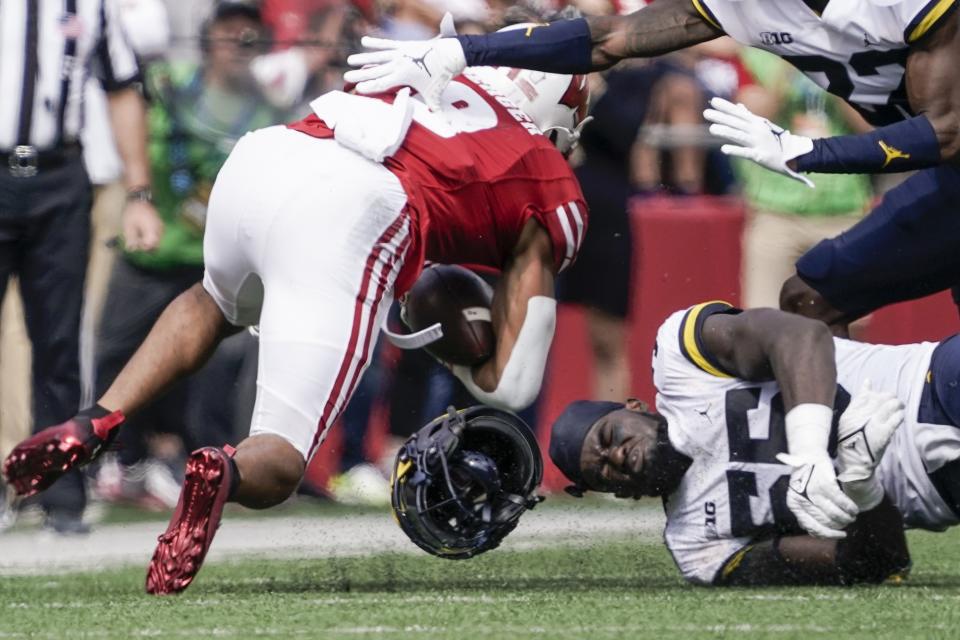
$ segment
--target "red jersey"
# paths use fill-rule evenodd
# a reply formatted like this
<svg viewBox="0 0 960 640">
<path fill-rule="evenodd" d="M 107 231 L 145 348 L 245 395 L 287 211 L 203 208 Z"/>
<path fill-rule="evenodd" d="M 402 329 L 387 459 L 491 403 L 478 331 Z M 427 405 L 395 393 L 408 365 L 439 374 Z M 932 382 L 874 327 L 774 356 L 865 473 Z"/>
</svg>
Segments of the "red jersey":
<svg viewBox="0 0 960 640">
<path fill-rule="evenodd" d="M 415 279 L 424 261 L 502 269 L 511 256 L 526 222 L 534 217 L 548 232 L 553 244 L 555 268 L 559 272 L 574 261 L 587 229 L 588 211 L 581 191 L 569 164 L 521 110 L 492 90 L 462 75 L 445 89 L 442 115 L 419 109 L 399 150 L 383 163 L 402 183 L 419 230 L 417 253 L 411 259 L 417 267 L 412 274 L 402 274 L 396 288 L 402 293 Z M 288 126 L 316 137 L 333 137 L 333 132 L 315 115 Z M 394 95 L 382 95 L 378 98 L 390 102 Z"/>
</svg>

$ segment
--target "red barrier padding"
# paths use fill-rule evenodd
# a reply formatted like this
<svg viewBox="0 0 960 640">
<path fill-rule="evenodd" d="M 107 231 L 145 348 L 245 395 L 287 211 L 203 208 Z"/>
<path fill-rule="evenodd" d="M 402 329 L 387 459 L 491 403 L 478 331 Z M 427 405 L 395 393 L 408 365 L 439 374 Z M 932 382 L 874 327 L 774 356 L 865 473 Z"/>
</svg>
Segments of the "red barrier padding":
<svg viewBox="0 0 960 640">
<path fill-rule="evenodd" d="M 938 341 L 960 331 L 960 319 L 957 308 L 949 292 L 942 292 L 919 300 L 898 304 L 879 310 L 866 320 L 866 327 L 861 338 L 868 342 L 891 344 L 906 344 L 921 341 Z"/>
</svg>

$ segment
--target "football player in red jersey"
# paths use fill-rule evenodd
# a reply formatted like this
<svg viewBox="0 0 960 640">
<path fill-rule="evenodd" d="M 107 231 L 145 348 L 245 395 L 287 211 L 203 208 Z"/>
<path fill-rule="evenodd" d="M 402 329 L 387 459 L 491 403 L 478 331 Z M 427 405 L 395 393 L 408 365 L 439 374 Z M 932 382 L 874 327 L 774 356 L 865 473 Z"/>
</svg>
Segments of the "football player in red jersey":
<svg viewBox="0 0 960 640">
<path fill-rule="evenodd" d="M 188 586 L 201 566 L 228 500 L 260 509 L 281 503 L 296 489 L 308 461 L 350 397 L 369 360 L 390 302 L 412 285 L 425 261 L 480 265 L 503 270 L 491 309 L 497 344 L 494 356 L 476 369 L 453 367 L 454 372 L 482 402 L 518 410 L 530 404 L 538 393 L 555 323 L 554 277 L 574 260 L 587 228 L 587 208 L 564 155 L 576 142 L 588 99 L 584 77 L 488 68 L 474 70 L 449 85 L 441 112 L 430 111 L 406 90 L 372 98 L 334 91 L 312 102 L 314 115 L 293 125 L 253 131 L 239 142 L 222 169 L 211 196 L 204 241 L 205 277 L 168 306 L 143 344 L 96 406 L 19 444 L 4 463 L 4 473 L 19 495 L 30 495 L 52 484 L 64 471 L 95 459 L 120 426 L 124 415 L 136 411 L 174 381 L 199 367 L 223 337 L 246 326 L 259 326 L 260 352 L 257 398 L 249 436 L 236 449 L 204 447 L 189 456 L 180 503 L 158 545 L 146 577 L 148 593 L 176 593 Z"/>
</svg>

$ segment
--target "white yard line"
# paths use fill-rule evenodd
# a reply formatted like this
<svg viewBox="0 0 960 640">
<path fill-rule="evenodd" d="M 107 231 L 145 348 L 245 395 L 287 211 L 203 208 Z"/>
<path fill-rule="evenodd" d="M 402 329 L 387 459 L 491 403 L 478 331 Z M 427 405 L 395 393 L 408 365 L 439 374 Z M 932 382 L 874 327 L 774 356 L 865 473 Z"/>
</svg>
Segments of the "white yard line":
<svg viewBox="0 0 960 640">
<path fill-rule="evenodd" d="M 608 625 L 579 628 L 543 626 L 517 627 L 497 627 L 485 625 L 471 625 L 470 630 L 473 635 L 492 635 L 507 637 L 538 635 L 548 638 L 567 637 L 581 638 L 602 635 L 616 635 L 626 637 L 651 637 L 657 634 L 700 634 L 786 635 L 795 637 L 801 634 L 820 636 L 837 634 L 840 630 L 834 627 L 817 624 L 733 624 L 702 625 L 692 624 L 664 625 L 639 623 L 635 625 Z M 319 629 L 314 627 L 295 629 L 217 627 L 187 630 L 163 630 L 148 628 L 119 632 L 104 630 L 79 630 L 71 637 L 80 638 L 141 637 L 223 637 L 319 637 L 370 636 L 463 637 L 464 627 L 414 625 L 404 626 L 385 626 L 345 626 Z M 0 638 L 63 638 L 59 633 L 0 632 Z M 926 629 L 930 632 L 951 631 L 954 627 L 944 624 L 933 624 Z M 862 628 L 863 632 L 877 632 L 875 628 Z"/>
<path fill-rule="evenodd" d="M 311 558 L 360 556 L 386 552 L 421 553 L 402 533 L 387 512 L 382 515 L 371 514 L 333 517 L 286 517 L 251 519 L 226 516 L 208 557 L 210 562 L 241 558 Z M 162 522 L 98 526 L 88 537 L 63 538 L 35 531 L 19 531 L 0 535 L 0 575 L 45 574 L 146 564 L 151 557 L 158 535 L 166 528 Z M 545 509 L 524 515 L 518 527 L 506 540 L 501 549 L 523 550 L 558 544 L 587 546 L 601 540 L 636 536 L 647 542 L 658 541 L 663 525 L 662 512 L 652 508 L 610 510 L 582 509 Z"/>
</svg>

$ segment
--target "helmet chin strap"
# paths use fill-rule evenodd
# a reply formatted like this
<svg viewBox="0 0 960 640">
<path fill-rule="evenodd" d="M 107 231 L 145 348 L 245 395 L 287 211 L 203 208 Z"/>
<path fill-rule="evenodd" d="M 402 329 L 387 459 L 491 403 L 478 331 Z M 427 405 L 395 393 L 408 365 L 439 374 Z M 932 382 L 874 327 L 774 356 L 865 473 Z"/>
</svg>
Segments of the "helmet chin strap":
<svg viewBox="0 0 960 640">
<path fill-rule="evenodd" d="M 443 331 L 440 323 L 436 323 L 418 332 L 407 334 L 402 334 L 391 331 L 385 324 L 382 329 L 388 340 L 394 345 L 403 350 L 411 350 L 421 348 L 434 343 L 443 337 Z"/>
<path fill-rule="evenodd" d="M 585 126 L 595 118 L 592 116 L 587 116 L 573 129 L 560 126 L 554 126 L 548 127 L 543 130 L 544 135 L 548 135 L 551 131 L 558 131 L 564 133 L 568 144 L 566 149 L 560 149 L 565 153 L 570 153 L 578 146 L 582 131 Z"/>
<path fill-rule="evenodd" d="M 388 326 L 388 320 L 385 318 L 383 323 L 382 330 L 390 342 L 397 347 L 403 350 L 412 350 L 421 348 L 429 345 L 439 340 L 443 337 L 443 333 L 441 323 L 436 323 L 419 331 L 412 333 L 402 334 L 391 331 Z M 401 322 L 409 327 L 407 319 L 406 305 L 401 300 L 400 311 Z M 451 14 L 447 13 L 444 20 Z"/>
</svg>

